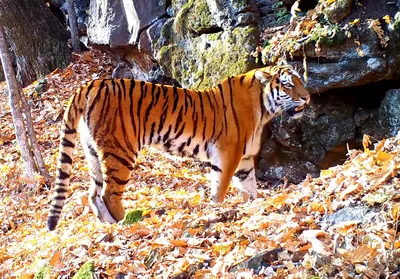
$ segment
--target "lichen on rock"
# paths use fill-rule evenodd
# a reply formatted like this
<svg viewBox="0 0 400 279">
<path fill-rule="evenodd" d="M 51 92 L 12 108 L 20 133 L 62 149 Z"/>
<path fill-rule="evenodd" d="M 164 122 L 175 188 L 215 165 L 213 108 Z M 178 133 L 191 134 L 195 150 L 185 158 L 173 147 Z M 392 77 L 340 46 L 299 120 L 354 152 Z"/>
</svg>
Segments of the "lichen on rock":
<svg viewBox="0 0 400 279">
<path fill-rule="evenodd" d="M 159 60 L 165 74 L 175 78 L 182 86 L 187 87 L 200 89 L 216 85 L 223 77 L 235 75 L 245 72 L 256 66 L 253 58 L 249 54 L 254 46 L 257 42 L 259 33 L 255 27 L 248 26 L 246 27 L 238 27 L 231 30 L 210 34 L 204 34 L 190 40 L 181 40 L 173 44 L 162 46 L 159 52 Z"/>
</svg>

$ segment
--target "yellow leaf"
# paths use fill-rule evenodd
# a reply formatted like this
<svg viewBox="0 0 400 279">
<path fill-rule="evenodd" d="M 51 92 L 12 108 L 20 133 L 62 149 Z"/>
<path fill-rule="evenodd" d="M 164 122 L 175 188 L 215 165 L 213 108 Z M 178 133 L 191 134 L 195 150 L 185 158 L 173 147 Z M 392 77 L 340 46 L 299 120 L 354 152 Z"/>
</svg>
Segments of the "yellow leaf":
<svg viewBox="0 0 400 279">
<path fill-rule="evenodd" d="M 388 15 L 384 16 L 383 18 L 387 24 L 390 24 L 391 22 L 390 16 Z"/>
<path fill-rule="evenodd" d="M 378 165 L 380 165 L 392 159 L 393 155 L 390 154 L 380 150 L 380 152 L 379 150 L 375 156 L 375 160 Z"/>
<path fill-rule="evenodd" d="M 363 148 L 364 146 L 364 150 L 367 154 L 369 150 L 369 147 L 372 143 L 370 139 L 370 136 L 365 134 L 364 134 L 362 142 Z"/>
<path fill-rule="evenodd" d="M 327 177 L 331 176 L 332 172 L 330 169 L 323 169 L 325 170 L 321 170 L 321 177 Z"/>
<path fill-rule="evenodd" d="M 360 21 L 359 19 L 356 19 L 354 20 L 348 24 L 352 25 L 358 25 Z"/>
<path fill-rule="evenodd" d="M 213 245 L 212 249 L 213 253 L 217 255 L 218 256 L 222 255 L 226 255 L 228 253 L 233 249 L 234 245 L 235 244 L 231 241 L 227 242 L 223 242 L 219 243 Z"/>
</svg>

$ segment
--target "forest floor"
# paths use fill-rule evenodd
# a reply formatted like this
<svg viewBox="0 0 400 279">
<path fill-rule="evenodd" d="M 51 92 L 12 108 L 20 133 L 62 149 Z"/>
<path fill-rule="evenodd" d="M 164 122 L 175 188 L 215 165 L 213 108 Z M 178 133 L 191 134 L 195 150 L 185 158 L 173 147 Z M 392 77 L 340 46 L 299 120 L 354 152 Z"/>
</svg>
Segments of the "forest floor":
<svg viewBox="0 0 400 279">
<path fill-rule="evenodd" d="M 86 194 L 89 178 L 81 147 L 77 148 L 71 180 L 71 194 L 65 206 L 57 229 L 52 232 L 47 231 L 46 222 L 52 192 L 37 176 L 37 189 L 28 189 L 14 133 L 6 87 L 3 82 L 0 87 L 0 129 L 0 278 L 72 278 L 84 264 L 95 272 L 97 278 L 398 278 L 400 270 L 398 223 L 400 212 L 399 176 L 400 156 L 400 136 L 375 143 L 373 151 L 366 135 L 363 150 L 349 150 L 348 160 L 342 165 L 322 171 L 319 178 L 307 178 L 298 185 L 283 183 L 273 186 L 260 184 L 261 197 L 251 202 L 247 202 L 231 187 L 224 203 L 217 205 L 210 204 L 207 174 L 210 168 L 190 159 L 172 159 L 153 149 L 146 149 L 139 156 L 132 179 L 124 196 L 124 205 L 128 210 L 140 210 L 144 218 L 130 225 L 100 223 L 91 211 Z M 97 52 L 86 52 L 81 55 L 74 55 L 74 62 L 66 69 L 53 72 L 45 78 L 48 86 L 43 92 L 41 80 L 24 89 L 31 106 L 35 128 L 49 172 L 54 178 L 59 139 L 60 119 L 69 96 L 81 85 L 94 78 L 109 77 L 112 68 L 110 58 Z M 351 218 L 340 221 L 329 221 L 333 213 L 354 206 L 365 209 L 364 219 Z M 248 269 L 246 265 L 235 265 L 267 251 L 256 263 L 256 272 Z"/>
</svg>

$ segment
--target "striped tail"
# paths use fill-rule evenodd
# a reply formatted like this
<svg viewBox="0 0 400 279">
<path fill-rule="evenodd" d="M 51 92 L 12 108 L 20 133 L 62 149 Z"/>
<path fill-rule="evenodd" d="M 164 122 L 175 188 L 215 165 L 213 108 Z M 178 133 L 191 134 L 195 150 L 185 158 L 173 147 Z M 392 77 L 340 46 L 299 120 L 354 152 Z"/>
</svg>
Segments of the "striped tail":
<svg viewBox="0 0 400 279">
<path fill-rule="evenodd" d="M 54 194 L 47 222 L 48 229 L 51 231 L 55 229 L 60 218 L 60 215 L 66 199 L 67 198 L 68 188 L 70 180 L 70 175 L 72 167 L 73 153 L 75 145 L 78 126 L 83 110 L 85 97 L 80 89 L 76 94 L 73 95 L 69 102 L 64 115 L 61 131 L 59 154 L 57 169 L 57 173 L 54 191 Z"/>
</svg>

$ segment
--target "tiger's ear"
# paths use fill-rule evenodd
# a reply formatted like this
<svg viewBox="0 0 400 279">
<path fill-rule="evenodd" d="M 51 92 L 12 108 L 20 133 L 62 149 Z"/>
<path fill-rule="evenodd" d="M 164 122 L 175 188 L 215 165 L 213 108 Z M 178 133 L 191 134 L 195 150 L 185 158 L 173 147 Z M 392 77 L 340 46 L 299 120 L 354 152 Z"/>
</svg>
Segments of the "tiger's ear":
<svg viewBox="0 0 400 279">
<path fill-rule="evenodd" d="M 267 84 L 271 79 L 271 75 L 265 72 L 260 70 L 256 70 L 255 73 L 255 78 L 259 80 L 262 84 L 267 85 Z"/>
</svg>

